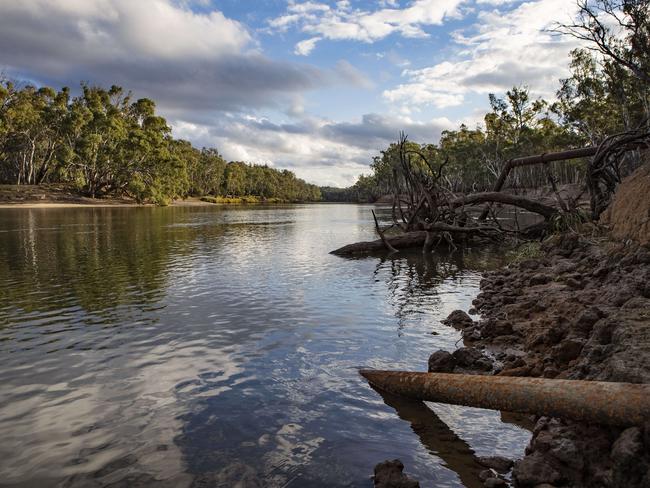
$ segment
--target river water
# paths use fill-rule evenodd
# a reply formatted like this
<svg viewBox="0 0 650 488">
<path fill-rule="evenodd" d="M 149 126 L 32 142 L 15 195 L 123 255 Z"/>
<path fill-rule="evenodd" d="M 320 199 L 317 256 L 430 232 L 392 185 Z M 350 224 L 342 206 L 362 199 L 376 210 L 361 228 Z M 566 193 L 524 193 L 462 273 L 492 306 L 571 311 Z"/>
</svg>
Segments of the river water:
<svg viewBox="0 0 650 488">
<path fill-rule="evenodd" d="M 399 457 L 423 487 L 477 487 L 475 455 L 520 455 L 531 434 L 492 411 L 383 398 L 358 376 L 359 367 L 424 370 L 431 351 L 458 348 L 459 333 L 438 323 L 453 309 L 467 309 L 478 290 L 480 271 L 499 264 L 499 257 L 487 252 L 441 253 L 424 258 L 419 252 L 348 260 L 327 253 L 349 242 L 374 239 L 370 206 L 322 205 L 275 207 L 223 207 L 0 209 L 0 486 L 31 487 L 167 486 L 172 487 L 370 487 L 375 463 Z"/>
</svg>

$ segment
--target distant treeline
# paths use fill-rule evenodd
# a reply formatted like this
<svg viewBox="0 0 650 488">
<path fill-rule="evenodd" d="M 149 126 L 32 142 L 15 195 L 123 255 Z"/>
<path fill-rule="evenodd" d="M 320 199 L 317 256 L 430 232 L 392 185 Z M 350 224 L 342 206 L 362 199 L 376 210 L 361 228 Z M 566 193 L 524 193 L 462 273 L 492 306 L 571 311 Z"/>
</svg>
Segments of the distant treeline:
<svg viewBox="0 0 650 488">
<path fill-rule="evenodd" d="M 423 157 L 435 168 L 442 168 L 443 182 L 450 191 L 459 192 L 484 191 L 492 188 L 504 164 L 511 158 L 565 149 L 599 144 L 607 136 L 638 127 L 644 120 L 647 125 L 650 115 L 650 85 L 619 63 L 606 59 L 598 59 L 588 50 L 574 50 L 571 55 L 571 77 L 561 80 L 556 102 L 550 103 L 541 99 L 532 99 L 526 87 L 513 87 L 503 99 L 490 94 L 489 100 L 491 109 L 484 117 L 483 125 L 472 128 L 462 125 L 456 130 L 443 131 L 438 144 L 420 144 L 409 141 L 411 163 L 423 171 L 430 171 L 430 166 L 424 163 Z M 323 198 L 327 201 L 369 202 L 389 193 L 398 185 L 393 185 L 394 169 L 400 164 L 397 144 L 392 144 L 373 159 L 370 174 L 360 176 L 355 184 L 347 188 L 321 188 Z M 519 168 L 510 175 L 510 187 L 535 188 L 549 184 L 549 170 L 558 184 L 583 182 L 585 161 L 576 160 L 549 165 Z"/>
<path fill-rule="evenodd" d="M 114 86 L 109 89 L 83 85 L 81 95 L 73 98 L 68 88 L 57 91 L 49 87 L 17 86 L 6 80 L 0 80 L 0 183 L 13 185 L 51 183 L 67 183 L 91 197 L 128 196 L 142 202 L 147 201 L 162 204 L 176 198 L 207 195 L 239 196 L 250 195 L 287 201 L 317 201 L 321 199 L 320 189 L 297 178 L 291 171 L 237 162 L 227 163 L 214 148 L 197 149 L 187 141 L 174 139 L 165 119 L 156 114 L 154 101 L 147 99 L 133 100 L 122 88 Z"/>
</svg>

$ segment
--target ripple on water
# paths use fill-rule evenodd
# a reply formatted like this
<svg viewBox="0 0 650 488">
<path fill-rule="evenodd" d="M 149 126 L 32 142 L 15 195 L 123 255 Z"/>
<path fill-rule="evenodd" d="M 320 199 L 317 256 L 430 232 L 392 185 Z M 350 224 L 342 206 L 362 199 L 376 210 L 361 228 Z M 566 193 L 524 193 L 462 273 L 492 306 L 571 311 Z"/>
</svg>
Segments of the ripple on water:
<svg viewBox="0 0 650 488">
<path fill-rule="evenodd" d="M 347 242 L 375 238 L 369 206 L 315 205 L 310 206 L 36 210 L 0 210 L 0 377 L 0 478 L 11 486 L 231 486 L 235 479 L 252 486 L 367 486 L 375 462 L 399 456 L 424 486 L 474 486 L 472 453 L 514 455 L 522 451 L 530 435 L 497 413 L 436 404 L 411 404 L 380 396 L 358 376 L 359 367 L 424 369 L 428 355 L 435 349 L 455 349 L 459 332 L 439 324 L 455 308 L 467 308 L 477 289 L 486 254 L 471 253 L 427 256 L 404 252 L 392 257 L 345 260 L 327 253 Z"/>
</svg>

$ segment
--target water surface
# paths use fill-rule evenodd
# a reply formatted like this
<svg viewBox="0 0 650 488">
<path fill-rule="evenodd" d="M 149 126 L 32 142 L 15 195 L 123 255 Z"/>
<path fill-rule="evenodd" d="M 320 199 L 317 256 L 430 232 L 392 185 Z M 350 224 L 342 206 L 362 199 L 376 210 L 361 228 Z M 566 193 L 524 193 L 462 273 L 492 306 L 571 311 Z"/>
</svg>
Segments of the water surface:
<svg viewBox="0 0 650 488">
<path fill-rule="evenodd" d="M 0 486 L 113 486 L 370 487 L 373 466 L 380 461 L 399 457 L 423 487 L 479 486 L 473 455 L 520 455 L 529 439 L 529 432 L 502 420 L 498 412 L 443 405 L 416 403 L 380 396 L 357 375 L 360 367 L 425 370 L 428 356 L 433 350 L 458 348 L 459 333 L 438 323 L 453 309 L 467 309 L 478 290 L 480 271 L 496 264 L 495 256 L 485 252 L 440 253 L 423 258 L 419 252 L 401 253 L 390 258 L 343 259 L 327 252 L 353 241 L 374 239 L 370 207 L 351 204 L 271 207 L 0 209 Z"/>
</svg>

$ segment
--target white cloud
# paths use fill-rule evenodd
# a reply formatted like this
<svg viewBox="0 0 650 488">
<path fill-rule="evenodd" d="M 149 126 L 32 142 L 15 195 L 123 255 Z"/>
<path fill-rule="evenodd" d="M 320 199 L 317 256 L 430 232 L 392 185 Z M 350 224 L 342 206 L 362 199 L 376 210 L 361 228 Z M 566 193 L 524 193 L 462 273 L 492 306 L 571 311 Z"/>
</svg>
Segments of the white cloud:
<svg viewBox="0 0 650 488">
<path fill-rule="evenodd" d="M 336 64 L 335 71 L 342 79 L 358 87 L 364 88 L 368 89 L 374 87 L 374 83 L 361 71 L 346 60 L 339 60 Z"/>
<path fill-rule="evenodd" d="M 464 0 L 415 0 L 407 8 L 400 8 L 396 1 L 384 1 L 380 9 L 373 11 L 351 9 L 348 2 L 338 2 L 334 8 L 326 4 L 313 2 L 299 3 L 291 0 L 285 14 L 269 21 L 271 29 L 284 32 L 293 25 L 312 37 L 296 44 L 295 54 L 307 55 L 313 50 L 317 42 L 323 39 L 338 40 L 356 40 L 370 43 L 384 38 L 393 33 L 398 33 L 405 37 L 429 37 L 424 30 L 422 26 L 441 25 L 446 18 L 459 16 L 458 7 Z"/>
<path fill-rule="evenodd" d="M 515 85 L 526 84 L 537 95 L 552 97 L 558 86 L 558 79 L 568 74 L 568 52 L 577 46 L 575 41 L 555 36 L 547 31 L 555 22 L 570 18 L 575 14 L 575 4 L 564 0 L 538 0 L 527 2 L 509 11 L 493 10 L 479 12 L 478 23 L 467 30 L 454 33 L 453 37 L 458 47 L 457 56 L 429 67 L 404 71 L 403 76 L 408 81 L 383 93 L 384 99 L 397 104 L 405 104 L 412 107 L 431 105 L 440 108 L 463 104 L 467 93 L 486 94 L 492 92 L 503 92 Z M 504 3 L 497 0 L 488 0 L 490 4 Z"/>
<path fill-rule="evenodd" d="M 28 32 L 34 42 L 48 34 L 63 33 L 68 35 L 59 37 L 56 41 L 64 49 L 73 47 L 80 58 L 96 55 L 117 57 L 122 56 L 148 56 L 156 58 L 164 58 L 217 56 L 226 53 L 238 52 L 252 40 L 246 29 L 236 21 L 227 18 L 219 11 L 200 15 L 166 0 L 69 0 L 52 1 L 46 0 L 23 0 L 19 2 L 4 2 L 0 8 L 2 29 L 13 30 L 11 22 L 15 20 L 28 20 L 31 25 L 41 29 Z"/>
<path fill-rule="evenodd" d="M 314 37 L 298 42 L 296 45 L 294 51 L 295 54 L 305 56 L 309 55 L 314 48 L 316 44 L 322 37 Z"/>
<path fill-rule="evenodd" d="M 458 125 L 445 118 L 432 119 L 424 122 L 417 122 L 407 117 L 366 114 L 360 120 L 352 122 L 337 122 L 321 118 L 305 117 L 295 123 L 277 124 L 263 117 L 241 116 L 234 115 L 205 126 L 181 121 L 174 123 L 176 136 L 195 140 L 200 145 L 216 146 L 227 160 L 241 160 L 290 169 L 300 177 L 312 182 L 325 185 L 347 186 L 353 183 L 360 174 L 368 171 L 368 166 L 378 151 L 397 139 L 400 130 L 404 130 L 411 140 L 425 142 L 437 141 L 442 130 Z"/>
<path fill-rule="evenodd" d="M 54 2 L 47 0 L 22 0 L 18 2 L 0 1 L 0 67 L 11 76 L 57 86 L 66 85 L 74 87 L 82 80 L 103 85 L 119 84 L 138 95 L 152 98 L 168 113 L 196 113 L 213 110 L 237 110 L 268 106 L 281 107 L 296 94 L 322 85 L 323 75 L 317 68 L 272 60 L 260 54 L 246 27 L 216 11 L 191 11 L 188 6 L 204 0 L 61 0 Z"/>
</svg>

